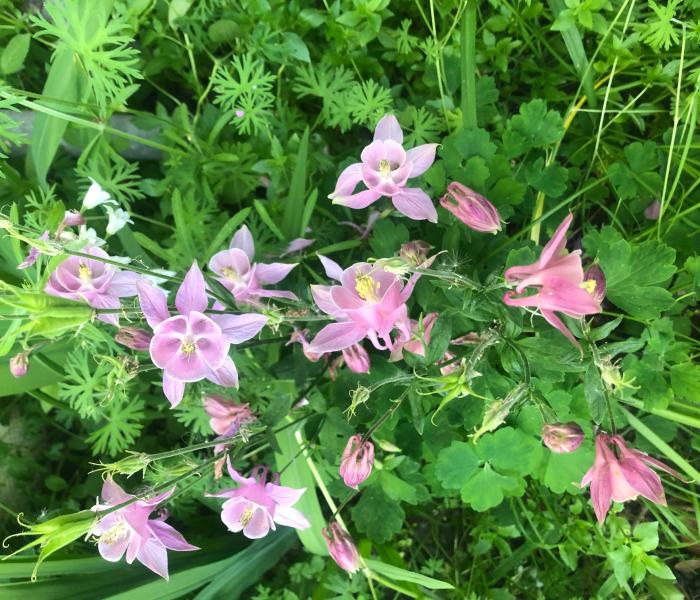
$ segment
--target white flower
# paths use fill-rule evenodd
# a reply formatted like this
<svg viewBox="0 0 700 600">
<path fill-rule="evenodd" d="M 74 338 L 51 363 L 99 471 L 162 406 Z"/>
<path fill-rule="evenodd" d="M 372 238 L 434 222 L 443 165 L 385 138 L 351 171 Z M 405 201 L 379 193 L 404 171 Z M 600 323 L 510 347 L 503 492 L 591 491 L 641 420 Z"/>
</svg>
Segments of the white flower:
<svg viewBox="0 0 700 600">
<path fill-rule="evenodd" d="M 84 225 L 81 225 L 79 232 L 78 240 L 82 246 L 103 246 L 106 242 L 101 238 L 97 235 L 96 231 L 92 228 L 88 228 Z"/>
<path fill-rule="evenodd" d="M 107 235 L 113 235 L 124 227 L 128 223 L 134 224 L 130 218 L 127 212 L 120 208 L 114 209 L 110 206 L 105 206 L 109 220 L 106 229 Z"/>
<path fill-rule="evenodd" d="M 103 190 L 99 183 L 97 183 L 94 179 L 90 178 L 91 184 L 84 197 L 82 205 L 82 210 L 88 210 L 103 204 L 118 204 L 111 198 L 110 194 Z"/>
</svg>

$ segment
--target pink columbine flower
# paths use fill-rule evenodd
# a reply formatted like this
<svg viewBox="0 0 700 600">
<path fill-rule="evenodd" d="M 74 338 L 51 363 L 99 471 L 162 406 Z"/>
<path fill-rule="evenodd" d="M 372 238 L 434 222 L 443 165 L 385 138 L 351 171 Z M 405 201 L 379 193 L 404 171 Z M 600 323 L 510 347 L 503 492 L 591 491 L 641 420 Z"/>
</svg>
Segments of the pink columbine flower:
<svg viewBox="0 0 700 600">
<path fill-rule="evenodd" d="M 27 374 L 29 366 L 28 353 L 26 352 L 21 352 L 12 357 L 9 362 L 9 369 L 14 378 L 19 378 L 23 377 Z"/>
<path fill-rule="evenodd" d="M 560 312 L 574 318 L 581 318 L 601 311 L 600 304 L 586 288 L 584 280 L 579 249 L 570 253 L 565 253 L 566 233 L 574 217 L 570 213 L 559 226 L 551 240 L 544 247 L 537 262 L 529 265 L 512 267 L 505 272 L 505 279 L 510 283 L 516 283 L 515 293 L 509 290 L 503 297 L 503 301 L 509 306 L 532 307 L 538 309 L 544 318 L 566 336 L 574 345 L 579 346 L 578 342 L 555 312 Z M 522 294 L 528 286 L 537 288 L 537 294 L 516 297 L 516 294 Z"/>
<path fill-rule="evenodd" d="M 121 309 L 120 297 L 134 296 L 137 292 L 136 284 L 143 279 L 138 274 L 120 269 L 99 259 L 110 259 L 109 255 L 100 248 L 89 246 L 80 251 L 84 254 L 98 257 L 94 259 L 81 256 L 71 256 L 58 265 L 49 278 L 44 291 L 51 295 L 84 302 L 97 309 Z M 98 314 L 98 319 L 115 326 L 119 325 L 119 313 Z"/>
<path fill-rule="evenodd" d="M 218 314 L 209 316 L 204 314 L 209 305 L 204 278 L 195 261 L 184 279 L 176 295 L 175 304 L 179 314 L 170 316 L 165 292 L 144 281 L 137 285 L 141 308 L 148 323 L 153 329 L 153 337 L 148 348 L 154 364 L 163 370 L 163 391 L 174 408 L 182 399 L 186 383 L 206 379 L 225 387 L 238 387 L 238 375 L 235 365 L 229 354 L 230 345 L 240 343 L 256 336 L 268 320 L 265 316 L 251 313 L 238 315 Z"/>
<path fill-rule="evenodd" d="M 218 276 L 217 280 L 232 293 L 237 303 L 257 304 L 257 298 L 268 297 L 278 297 L 296 300 L 297 296 L 293 293 L 288 291 L 272 290 L 263 289 L 263 285 L 277 283 L 286 277 L 297 264 L 272 263 L 268 264 L 252 262 L 255 254 L 254 243 L 251 232 L 244 224 L 234 235 L 229 248 L 214 255 L 209 262 L 209 268 Z"/>
<path fill-rule="evenodd" d="M 145 351 L 149 349 L 152 336 L 152 334 L 145 330 L 140 328 L 130 327 L 121 327 L 115 335 L 115 341 L 120 344 L 133 350 L 140 351 Z"/>
<path fill-rule="evenodd" d="M 331 379 L 335 381 L 336 370 L 346 364 L 351 371 L 358 373 L 368 373 L 370 369 L 370 358 L 368 354 L 361 344 L 355 343 L 342 350 L 342 355 L 333 360 L 328 367 Z M 322 358 L 327 360 L 330 358 L 330 352 L 314 352 L 306 338 L 308 332 L 307 328 L 293 332 L 287 345 L 294 343 L 300 343 L 304 354 L 309 361 L 316 362 Z"/>
<path fill-rule="evenodd" d="M 267 482 L 268 469 L 264 467 L 256 467 L 248 478 L 242 477 L 231 465 L 230 460 L 227 465 L 229 474 L 234 481 L 241 485 L 237 488 L 226 489 L 208 496 L 228 498 L 222 507 L 221 519 L 231 532 L 241 532 L 250 539 L 262 538 L 267 535 L 270 529 L 275 530 L 277 524 L 305 530 L 311 525 L 301 512 L 293 507 L 307 488 L 297 489 L 278 485 L 278 476 L 273 478 L 277 482 Z"/>
<path fill-rule="evenodd" d="M 591 498 L 598 521 L 602 524 L 613 501 L 624 502 L 635 499 L 640 495 L 657 504 L 666 506 L 664 490 L 659 475 L 651 469 L 650 465 L 681 479 L 681 475 L 663 463 L 638 450 L 628 448 L 620 435 L 599 434 L 596 438 L 596 452 L 593 466 L 586 472 L 580 485 L 584 486 L 591 485 Z"/>
<path fill-rule="evenodd" d="M 230 437 L 236 434 L 244 424 L 254 422 L 256 419 L 250 407 L 247 403 L 241 404 L 237 404 L 217 395 L 209 394 L 204 397 L 204 405 L 205 411 L 211 418 L 209 422 L 211 427 L 214 432 L 221 436 Z"/>
<path fill-rule="evenodd" d="M 453 182 L 448 185 L 447 193 L 440 200 L 441 205 L 470 228 L 476 231 L 496 234 L 501 228 L 501 219 L 498 211 L 492 203 L 483 196 L 458 182 Z"/>
<path fill-rule="evenodd" d="M 568 423 L 545 423 L 542 428 L 541 433 L 542 440 L 546 447 L 555 453 L 571 453 L 580 447 L 584 439 L 584 434 L 580 426 L 573 421 Z"/>
<path fill-rule="evenodd" d="M 406 151 L 403 147 L 403 134 L 397 119 L 392 115 L 385 115 L 378 123 L 375 130 L 373 142 L 364 148 L 361 154 L 361 162 L 352 164 L 343 170 L 339 177 L 334 192 L 328 196 L 334 203 L 356 209 L 365 208 L 383 196 L 390 197 L 395 208 L 411 219 L 437 222 L 437 213 L 431 200 L 422 189 L 407 187 L 407 181 L 424 173 L 434 163 L 437 144 L 425 144 Z M 361 181 L 368 189 L 354 194 L 355 188 Z"/>
<path fill-rule="evenodd" d="M 328 528 L 323 528 L 321 533 L 326 543 L 330 555 L 340 568 L 353 575 L 360 567 L 360 559 L 359 554 L 352 538 L 338 522 L 332 522 Z"/>
<path fill-rule="evenodd" d="M 168 567 L 167 550 L 184 551 L 192 551 L 200 549 L 188 543 L 181 534 L 165 522 L 165 516 L 149 518 L 158 505 L 173 494 L 175 487 L 148 500 L 140 499 L 99 519 L 89 533 L 97 537 L 99 554 L 107 561 L 118 562 L 126 552 L 126 563 L 131 564 L 136 559 L 153 572 L 168 580 Z M 101 495 L 105 503 L 97 503 L 91 510 L 100 512 L 137 498 L 127 493 L 111 479 L 106 479 L 103 484 Z"/>
<path fill-rule="evenodd" d="M 352 371 L 356 373 L 368 373 L 370 370 L 370 358 L 367 352 L 361 344 L 356 343 L 342 350 L 342 356 L 347 367 Z"/>
<path fill-rule="evenodd" d="M 366 263 L 358 263 L 343 271 L 337 263 L 324 257 L 320 257 L 329 277 L 340 281 L 340 285 L 325 286 L 312 284 L 311 291 L 317 306 L 337 321 L 324 327 L 310 344 L 310 352 L 319 353 L 335 351 L 349 347 L 367 337 L 378 350 L 393 349 L 396 343 L 408 341 L 411 333 L 406 304 L 420 275 L 415 273 L 405 284 L 399 276 L 380 267 Z M 394 328 L 400 332 L 394 341 L 390 336 Z"/>
<path fill-rule="evenodd" d="M 346 486 L 357 489 L 359 484 L 366 480 L 370 475 L 372 471 L 374 460 L 374 445 L 368 440 L 363 441 L 362 435 L 353 435 L 349 439 L 341 457 L 341 463 L 339 471 Z"/>
<path fill-rule="evenodd" d="M 430 342 L 431 331 L 438 317 L 438 313 L 432 313 L 426 314 L 421 321 L 413 320 L 410 321 L 411 327 L 411 334 L 408 341 L 397 344 L 392 351 L 389 361 L 393 362 L 403 359 L 403 352 L 407 351 L 424 357 L 426 348 Z"/>
</svg>

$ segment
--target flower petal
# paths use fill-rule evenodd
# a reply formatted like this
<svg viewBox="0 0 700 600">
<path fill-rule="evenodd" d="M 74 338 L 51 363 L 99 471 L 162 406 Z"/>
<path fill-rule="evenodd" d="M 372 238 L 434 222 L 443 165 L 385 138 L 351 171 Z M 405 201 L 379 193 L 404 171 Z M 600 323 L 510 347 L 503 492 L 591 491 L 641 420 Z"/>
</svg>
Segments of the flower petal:
<svg viewBox="0 0 700 600">
<path fill-rule="evenodd" d="M 403 133 L 398 121 L 394 115 L 385 115 L 377 124 L 374 133 L 374 140 L 392 140 L 400 144 L 403 144 Z"/>
<path fill-rule="evenodd" d="M 266 284 L 276 284 L 287 276 L 291 270 L 295 268 L 298 264 L 274 263 L 266 264 L 258 262 L 255 274 L 259 281 Z"/>
<path fill-rule="evenodd" d="M 280 525 L 292 527 L 298 529 L 306 529 L 310 527 L 310 523 L 302 513 L 298 510 L 289 506 L 276 506 L 274 514 L 274 521 Z"/>
<path fill-rule="evenodd" d="M 207 377 L 209 380 L 224 387 L 238 387 L 238 375 L 237 370 L 233 361 L 230 357 L 227 356 L 222 365 L 214 371 L 210 371 Z"/>
<path fill-rule="evenodd" d="M 332 199 L 338 196 L 346 196 L 352 194 L 355 188 L 362 178 L 361 169 L 361 163 L 354 163 L 345 168 L 341 173 L 338 179 L 334 190 L 328 197 Z"/>
<path fill-rule="evenodd" d="M 151 328 L 155 328 L 160 323 L 170 317 L 167 305 L 167 298 L 164 292 L 149 283 L 145 280 L 142 280 L 136 284 L 139 301 L 143 314 Z"/>
<path fill-rule="evenodd" d="M 347 196 L 338 196 L 333 199 L 333 203 L 355 209 L 360 209 L 365 208 L 381 197 L 380 193 L 373 190 L 365 190 L 355 194 Z"/>
<path fill-rule="evenodd" d="M 260 332 L 267 322 L 267 317 L 263 315 L 254 313 L 248 313 L 237 315 L 216 315 L 214 319 L 221 329 L 224 336 L 227 341 L 232 344 L 238 344 L 254 337 Z"/>
<path fill-rule="evenodd" d="M 176 307 L 181 314 L 186 315 L 191 311 L 204 312 L 207 308 L 208 304 L 208 300 L 204 278 L 202 273 L 198 266 L 196 261 L 194 261 L 178 290 L 175 301 Z"/>
<path fill-rule="evenodd" d="M 408 150 L 406 154 L 406 160 L 411 163 L 411 168 L 409 178 L 417 177 L 423 173 L 434 163 L 436 151 L 438 144 L 433 143 L 431 144 L 424 144 Z"/>
<path fill-rule="evenodd" d="M 172 408 L 176 407 L 181 401 L 183 397 L 185 388 L 185 383 L 176 380 L 164 373 L 163 376 L 163 390 L 166 397 L 169 401 Z"/>
<path fill-rule="evenodd" d="M 391 198 L 393 205 L 398 211 L 412 219 L 417 220 L 427 220 L 434 223 L 437 223 L 437 212 L 432 202 L 426 193 L 419 188 L 405 188 Z"/>
<path fill-rule="evenodd" d="M 253 260 L 255 251 L 253 238 L 251 232 L 244 224 L 234 235 L 230 243 L 230 248 L 237 248 L 243 251 L 248 257 L 251 262 Z"/>
<path fill-rule="evenodd" d="M 309 350 L 314 353 L 321 353 L 338 351 L 348 347 L 358 342 L 366 336 L 367 329 L 353 322 L 345 323 L 333 323 L 325 326 L 309 344 Z"/>
<path fill-rule="evenodd" d="M 137 560 L 153 572 L 167 580 L 169 579 L 168 568 L 167 550 L 156 538 L 151 538 L 141 545 L 136 556 Z"/>
<path fill-rule="evenodd" d="M 155 537 L 168 549 L 178 551 L 191 551 L 198 550 L 199 548 L 187 542 L 181 533 L 165 522 L 156 520 L 149 520 L 148 524 Z"/>
<path fill-rule="evenodd" d="M 328 277 L 335 280 L 340 281 L 342 277 L 343 270 L 338 263 L 330 259 L 325 256 L 319 254 L 317 255 L 323 266 Z"/>
</svg>

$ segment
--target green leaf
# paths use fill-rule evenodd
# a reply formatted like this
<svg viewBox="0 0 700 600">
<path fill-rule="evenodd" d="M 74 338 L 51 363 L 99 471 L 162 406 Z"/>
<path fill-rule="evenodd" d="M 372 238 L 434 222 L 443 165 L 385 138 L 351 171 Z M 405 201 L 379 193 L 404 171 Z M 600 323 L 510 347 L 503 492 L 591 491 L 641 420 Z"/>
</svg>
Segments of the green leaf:
<svg viewBox="0 0 700 600">
<path fill-rule="evenodd" d="M 291 180 L 289 192 L 285 205 L 284 215 L 282 222 L 282 230 L 288 240 L 303 234 L 301 227 L 302 219 L 304 211 L 309 135 L 309 129 L 307 126 L 301 139 L 297 153 L 296 163 L 294 169 Z"/>
<path fill-rule="evenodd" d="M 631 200 L 639 197 L 649 199 L 655 198 L 660 192 L 663 184 L 662 178 L 658 171 L 659 164 L 657 146 L 652 140 L 644 142 L 635 142 L 625 147 L 624 152 L 626 160 L 613 163 L 608 169 L 609 178 L 616 192 L 622 200 Z"/>
<path fill-rule="evenodd" d="M 392 499 L 396 501 L 403 501 L 413 505 L 417 504 L 417 497 L 415 487 L 395 475 L 391 472 L 384 469 L 379 472 L 379 482 L 384 492 Z"/>
<path fill-rule="evenodd" d="M 594 454 L 591 444 L 589 443 L 573 452 L 561 454 L 547 451 L 545 460 L 546 464 L 543 477 L 543 483 L 554 493 L 561 494 L 567 491 L 571 493 L 580 493 L 580 483 L 585 473 L 593 464 Z"/>
<path fill-rule="evenodd" d="M 452 321 L 446 314 L 442 314 L 436 321 L 431 332 L 431 338 L 426 353 L 425 362 L 432 365 L 443 357 L 449 345 L 452 335 Z"/>
<path fill-rule="evenodd" d="M 370 569 L 379 574 L 395 581 L 403 581 L 417 584 L 429 589 L 455 589 L 450 583 L 442 581 L 411 571 L 371 559 L 365 559 L 365 562 Z"/>
<path fill-rule="evenodd" d="M 633 535 L 635 539 L 639 541 L 639 547 L 646 552 L 649 552 L 657 548 L 659 541 L 658 530 L 659 522 L 646 522 L 638 524 L 634 527 Z"/>
<path fill-rule="evenodd" d="M 237 212 L 234 216 L 229 219 L 226 223 L 219 231 L 208 247 L 206 254 L 207 259 L 212 256 L 233 236 L 235 231 L 245 220 L 251 211 L 251 207 L 247 207 Z"/>
<path fill-rule="evenodd" d="M 627 581 L 632 575 L 632 557 L 630 548 L 628 546 L 624 546 L 608 554 L 608 558 L 612 565 L 615 576 L 620 586 L 624 586 Z"/>
<path fill-rule="evenodd" d="M 492 465 L 501 472 L 512 473 L 522 476 L 531 474 L 542 460 L 542 446 L 539 440 L 522 432 L 521 430 L 510 427 L 502 427 L 495 432 L 486 434 L 481 437 L 476 447 L 477 454 L 485 461 Z"/>
<path fill-rule="evenodd" d="M 521 155 L 531 149 L 543 147 L 558 142 L 564 134 L 563 121 L 559 113 L 553 110 L 547 110 L 546 102 L 541 99 L 534 99 L 529 102 L 520 105 L 519 114 L 513 117 L 508 121 L 503 141 L 507 155 L 510 159 Z"/>
<path fill-rule="evenodd" d="M 372 485 L 364 490 L 358 502 L 352 510 L 352 519 L 359 532 L 366 534 L 375 543 L 382 544 L 390 540 L 393 536 L 401 531 L 405 515 L 399 503 L 390 498 L 377 486 Z"/>
<path fill-rule="evenodd" d="M 673 297 L 664 287 L 676 270 L 674 263 L 676 253 L 674 249 L 652 239 L 639 244 L 634 244 L 627 241 L 614 229 L 608 226 L 599 231 L 592 232 L 584 237 L 584 246 L 589 254 L 597 256 L 606 278 L 606 295 L 609 300 L 632 316 L 644 319 L 658 318 L 661 312 L 670 308 L 673 303 Z"/>
<path fill-rule="evenodd" d="M 584 375 L 584 392 L 591 416 L 594 421 L 599 424 L 602 422 L 606 414 L 606 403 L 603 385 L 599 371 L 595 364 L 590 363 Z"/>
<path fill-rule="evenodd" d="M 519 481 L 512 477 L 499 474 L 495 471 L 487 464 L 474 475 L 461 489 L 461 496 L 463 501 L 471 505 L 474 510 L 482 512 L 499 505 L 503 500 L 505 496 L 512 495 L 518 492 L 520 488 Z"/>
<path fill-rule="evenodd" d="M 265 207 L 260 201 L 256 199 L 253 202 L 254 207 L 258 213 L 261 219 L 274 235 L 281 241 L 285 241 L 285 237 L 281 230 L 279 229 L 270 216 Z"/>
<path fill-rule="evenodd" d="M 473 444 L 455 441 L 447 448 L 441 450 L 436 462 L 435 472 L 438 479 L 445 489 L 459 489 L 470 480 L 476 471 L 480 463 L 480 459 L 477 455 Z"/>
<path fill-rule="evenodd" d="M 8 75 L 16 72 L 22 69 L 29 47 L 31 34 L 17 34 L 10 39 L 0 56 L 0 70 L 3 74 Z"/>
<path fill-rule="evenodd" d="M 527 183 L 547 196 L 554 198 L 560 197 L 566 190 L 566 185 L 568 178 L 568 171 L 560 165 L 555 163 L 550 165 L 545 166 L 544 162 L 544 158 L 541 157 L 533 162 L 525 164 L 523 171 Z"/>
</svg>

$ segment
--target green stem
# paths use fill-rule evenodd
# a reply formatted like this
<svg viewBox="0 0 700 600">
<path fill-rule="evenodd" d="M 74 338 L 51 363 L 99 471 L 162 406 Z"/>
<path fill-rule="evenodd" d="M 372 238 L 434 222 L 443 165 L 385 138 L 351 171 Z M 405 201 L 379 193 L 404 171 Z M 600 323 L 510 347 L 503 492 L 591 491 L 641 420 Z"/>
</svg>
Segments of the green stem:
<svg viewBox="0 0 700 600">
<path fill-rule="evenodd" d="M 477 127 L 476 95 L 476 81 L 475 77 L 476 71 L 475 43 L 476 33 L 476 0 L 468 0 L 461 22 L 461 108 L 463 129 L 473 129 Z"/>
</svg>

